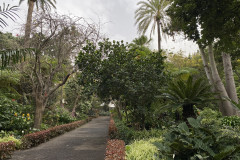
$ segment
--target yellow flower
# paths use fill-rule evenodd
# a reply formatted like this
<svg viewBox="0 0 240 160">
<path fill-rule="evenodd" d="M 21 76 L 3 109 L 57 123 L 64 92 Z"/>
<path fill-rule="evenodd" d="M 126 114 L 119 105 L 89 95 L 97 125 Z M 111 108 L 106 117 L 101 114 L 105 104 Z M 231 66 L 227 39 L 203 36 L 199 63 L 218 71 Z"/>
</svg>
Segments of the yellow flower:
<svg viewBox="0 0 240 160">
<path fill-rule="evenodd" d="M 26 114 L 22 114 L 22 117 L 26 116 L 24 115 Z"/>
<path fill-rule="evenodd" d="M 18 114 L 16 113 L 13 115 L 17 117 Z"/>
<path fill-rule="evenodd" d="M 28 112 L 27 117 L 30 117 L 30 114 Z"/>
<path fill-rule="evenodd" d="M 27 118 L 27 120 L 30 120 L 30 118 Z"/>
</svg>

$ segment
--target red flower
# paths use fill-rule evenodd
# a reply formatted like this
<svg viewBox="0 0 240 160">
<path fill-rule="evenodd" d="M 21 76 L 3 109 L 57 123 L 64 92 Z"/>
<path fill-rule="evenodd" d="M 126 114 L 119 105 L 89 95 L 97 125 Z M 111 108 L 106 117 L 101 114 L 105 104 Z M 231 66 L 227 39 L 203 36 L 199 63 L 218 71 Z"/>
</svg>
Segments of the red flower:
<svg viewBox="0 0 240 160">
<path fill-rule="evenodd" d="M 15 99 L 12 99 L 12 101 L 15 101 Z"/>
</svg>

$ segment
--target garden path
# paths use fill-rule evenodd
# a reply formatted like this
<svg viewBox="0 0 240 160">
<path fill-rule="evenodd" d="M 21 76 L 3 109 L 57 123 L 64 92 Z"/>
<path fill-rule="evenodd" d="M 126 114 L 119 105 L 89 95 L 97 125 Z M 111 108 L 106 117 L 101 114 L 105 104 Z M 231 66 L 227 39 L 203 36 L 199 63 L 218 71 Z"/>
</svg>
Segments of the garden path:
<svg viewBox="0 0 240 160">
<path fill-rule="evenodd" d="M 12 160 L 104 160 L 105 156 L 105 151 L 107 139 L 108 131 L 109 117 L 99 117 L 94 119 L 88 123 L 74 130 L 52 139 L 51 140 L 36 147 L 26 150 L 18 151 L 14 152 L 13 157 L 12 155 Z"/>
</svg>

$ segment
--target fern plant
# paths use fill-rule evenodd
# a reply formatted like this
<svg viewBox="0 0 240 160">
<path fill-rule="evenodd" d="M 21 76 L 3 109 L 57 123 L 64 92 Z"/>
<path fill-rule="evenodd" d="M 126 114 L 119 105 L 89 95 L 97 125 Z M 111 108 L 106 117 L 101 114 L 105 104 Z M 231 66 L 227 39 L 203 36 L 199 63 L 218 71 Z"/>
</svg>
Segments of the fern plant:
<svg viewBox="0 0 240 160">
<path fill-rule="evenodd" d="M 215 100 L 213 97 L 213 93 L 210 91 L 210 87 L 207 82 L 206 82 L 202 79 L 201 78 L 194 80 L 192 76 L 189 76 L 187 80 L 187 81 L 180 79 L 176 81 L 169 82 L 168 87 L 161 92 L 163 92 L 162 96 L 160 96 L 170 101 L 171 102 L 163 107 L 163 108 L 167 109 L 171 108 L 172 109 L 176 109 L 180 107 L 182 107 L 183 111 L 183 116 L 185 120 L 189 117 L 195 117 L 195 114 L 193 106 L 196 105 L 201 105 L 208 102 Z"/>
</svg>

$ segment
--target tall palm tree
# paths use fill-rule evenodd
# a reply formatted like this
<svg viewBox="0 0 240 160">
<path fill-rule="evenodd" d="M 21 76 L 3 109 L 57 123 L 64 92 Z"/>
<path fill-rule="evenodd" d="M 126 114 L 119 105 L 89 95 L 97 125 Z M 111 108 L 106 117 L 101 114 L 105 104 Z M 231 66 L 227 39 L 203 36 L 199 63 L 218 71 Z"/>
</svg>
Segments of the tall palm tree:
<svg viewBox="0 0 240 160">
<path fill-rule="evenodd" d="M 149 0 L 145 1 L 141 1 L 136 4 L 140 6 L 139 7 L 135 12 L 135 18 L 136 20 L 135 25 L 138 25 L 138 32 L 142 34 L 145 34 L 151 24 L 152 25 L 150 33 L 150 37 L 155 32 L 155 28 L 157 25 L 158 39 L 158 49 L 160 52 L 161 48 L 161 30 L 166 27 L 167 23 L 166 19 L 166 15 L 165 8 L 168 6 L 169 2 L 170 1 L 164 0 Z"/>
<path fill-rule="evenodd" d="M 28 9 L 27 20 L 25 28 L 25 47 L 28 47 L 29 38 L 30 38 L 31 29 L 32 21 L 32 16 L 35 3 L 38 10 L 39 6 L 44 12 L 47 9 L 51 9 L 51 7 L 56 8 L 55 3 L 56 5 L 56 0 L 28 0 Z M 20 4 L 24 1 L 26 0 L 20 0 L 19 3 Z"/>
</svg>

